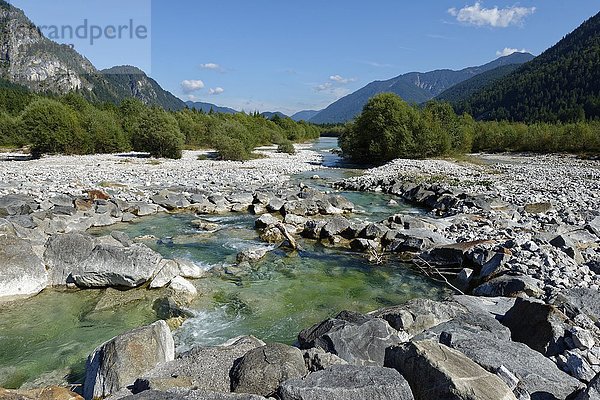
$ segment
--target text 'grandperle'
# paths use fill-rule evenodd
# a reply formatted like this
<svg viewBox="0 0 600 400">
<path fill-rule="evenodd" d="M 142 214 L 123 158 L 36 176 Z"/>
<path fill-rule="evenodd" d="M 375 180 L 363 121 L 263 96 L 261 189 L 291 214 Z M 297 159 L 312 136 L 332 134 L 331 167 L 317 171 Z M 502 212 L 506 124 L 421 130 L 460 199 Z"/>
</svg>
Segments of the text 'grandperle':
<svg viewBox="0 0 600 400">
<path fill-rule="evenodd" d="M 77 26 L 69 25 L 44 25 L 39 27 L 40 30 L 48 39 L 61 41 L 78 39 L 83 40 L 89 40 L 89 44 L 92 45 L 96 42 L 102 39 L 116 40 L 119 39 L 138 39 L 143 40 L 148 38 L 149 32 L 147 25 L 136 25 L 133 19 L 130 19 L 127 24 L 119 25 L 108 25 L 102 26 L 89 23 L 88 19 L 85 19 L 82 24 Z"/>
</svg>

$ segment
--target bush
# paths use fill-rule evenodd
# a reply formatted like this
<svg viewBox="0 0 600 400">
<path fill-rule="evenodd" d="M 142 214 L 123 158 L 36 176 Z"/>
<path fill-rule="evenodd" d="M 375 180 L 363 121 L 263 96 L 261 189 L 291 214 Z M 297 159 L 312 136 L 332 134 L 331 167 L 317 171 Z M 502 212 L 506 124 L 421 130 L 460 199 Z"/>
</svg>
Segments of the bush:
<svg viewBox="0 0 600 400">
<path fill-rule="evenodd" d="M 251 154 L 247 150 L 241 140 L 228 137 L 220 137 L 215 144 L 216 150 L 218 151 L 220 159 L 224 160 L 239 161 L 243 161 L 247 160 L 251 158 Z"/>
<path fill-rule="evenodd" d="M 85 154 L 90 152 L 90 138 L 85 135 L 82 130 L 75 111 L 63 104 L 54 100 L 48 99 L 40 99 L 33 102 L 23 111 L 21 127 L 32 145 L 32 155 L 37 156 L 48 153 L 81 154 Z"/>
<path fill-rule="evenodd" d="M 98 154 L 119 152 L 128 150 L 130 145 L 120 124 L 118 123 L 116 115 L 109 111 L 104 111 L 94 108 L 89 108 L 82 112 L 80 119 L 83 130 L 91 139 L 92 145 L 91 151 Z"/>
<path fill-rule="evenodd" d="M 171 114 L 159 109 L 150 109 L 140 120 L 139 125 L 134 133 L 133 140 L 133 146 L 136 151 L 148 152 L 154 157 L 158 158 L 162 157 L 176 159 L 181 158 L 184 142 L 184 138 L 179 129 L 177 121 Z"/>
<path fill-rule="evenodd" d="M 288 140 L 287 140 L 278 145 L 278 150 L 276 150 L 280 153 L 286 153 L 292 155 L 296 154 L 296 150 L 292 142 Z"/>
</svg>

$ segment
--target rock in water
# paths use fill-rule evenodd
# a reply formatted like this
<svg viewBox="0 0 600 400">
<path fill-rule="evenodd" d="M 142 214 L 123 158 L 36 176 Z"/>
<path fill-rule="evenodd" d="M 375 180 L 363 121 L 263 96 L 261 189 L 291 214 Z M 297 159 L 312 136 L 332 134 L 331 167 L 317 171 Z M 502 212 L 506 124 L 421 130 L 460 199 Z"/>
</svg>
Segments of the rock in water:
<svg viewBox="0 0 600 400">
<path fill-rule="evenodd" d="M 280 384 L 288 379 L 299 378 L 304 376 L 307 372 L 302 352 L 299 349 L 282 344 L 274 343 L 249 351 L 239 362 L 233 369 L 231 374 L 233 391 L 237 393 L 246 393 L 270 396 L 275 393 Z"/>
<path fill-rule="evenodd" d="M 397 347 L 389 348 L 386 352 L 385 367 L 396 369 L 409 383 L 416 400 L 430 400 L 434 399 L 455 400 L 516 400 L 515 396 L 505 383 L 498 377 L 488 372 L 461 353 L 433 341 L 421 341 L 408 343 Z"/>
<path fill-rule="evenodd" d="M 149 326 L 142 327 L 126 333 L 115 338 L 98 347 L 88 358 L 86 365 L 86 374 L 84 388 L 84 396 L 86 400 L 106 397 L 134 383 L 136 379 L 152 370 L 157 364 L 174 360 L 174 343 L 172 335 L 165 321 L 159 321 Z"/>
<path fill-rule="evenodd" d="M 309 375 L 304 379 L 294 379 L 284 382 L 279 389 L 279 395 L 282 400 L 310 400 L 317 399 L 340 400 L 360 400 L 369 399 L 392 400 L 410 400 L 414 399 L 409 384 L 397 371 L 388 368 L 374 367 L 362 367 L 347 365 L 338 365 Z"/>
<path fill-rule="evenodd" d="M 44 289 L 48 283 L 48 276 L 44 265 L 40 258 L 35 254 L 29 241 L 10 236 L 0 236 L 0 302 L 17 298 L 27 297 L 35 295 Z"/>
</svg>

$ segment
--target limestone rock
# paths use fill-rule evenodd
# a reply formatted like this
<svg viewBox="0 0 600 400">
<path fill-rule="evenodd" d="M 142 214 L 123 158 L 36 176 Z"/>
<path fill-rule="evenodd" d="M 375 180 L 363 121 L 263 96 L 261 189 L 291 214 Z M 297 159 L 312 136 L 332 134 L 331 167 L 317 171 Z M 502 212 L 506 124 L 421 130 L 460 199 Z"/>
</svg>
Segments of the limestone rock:
<svg viewBox="0 0 600 400">
<path fill-rule="evenodd" d="M 37 294 L 43 290 L 48 284 L 48 275 L 43 262 L 35 253 L 31 244 L 28 240 L 24 240 L 11 236 L 0 235 L 0 302 L 5 301 L 9 301 L 18 298 L 29 297 Z"/>
</svg>

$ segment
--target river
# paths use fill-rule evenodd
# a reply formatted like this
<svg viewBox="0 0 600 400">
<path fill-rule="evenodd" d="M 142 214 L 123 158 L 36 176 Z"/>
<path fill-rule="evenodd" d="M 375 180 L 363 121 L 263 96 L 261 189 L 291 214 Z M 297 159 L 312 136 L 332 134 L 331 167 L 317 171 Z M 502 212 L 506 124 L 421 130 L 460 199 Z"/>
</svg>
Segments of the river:
<svg viewBox="0 0 600 400">
<path fill-rule="evenodd" d="M 197 345 L 216 345 L 236 336 L 250 334 L 266 341 L 277 341 L 292 344 L 299 331 L 343 310 L 366 312 L 389 305 L 400 304 L 416 297 L 439 298 L 447 294 L 446 289 L 413 271 L 409 266 L 393 260 L 382 266 L 372 265 L 363 255 L 326 247 L 309 241 L 301 241 L 303 251 L 292 254 L 276 248 L 243 276 L 227 277 L 211 276 L 194 282 L 200 295 L 191 307 L 194 314 L 175 334 L 177 349 L 183 351 Z M 41 376 L 37 384 L 55 383 L 62 378 L 71 383 L 82 382 L 86 356 L 99 344 L 129 329 L 153 322 L 158 318 L 152 306 L 158 293 L 149 294 L 143 289 L 130 292 L 106 291 L 66 291 L 48 290 L 31 299 L 0 306 L 0 387 L 16 388 Z M 265 246 L 253 228 L 255 216 L 247 214 L 232 214 L 205 218 L 220 225 L 221 229 L 213 233 L 199 232 L 191 223 L 198 217 L 190 214 L 163 214 L 93 232 L 97 234 L 106 234 L 113 230 L 124 231 L 133 238 L 148 235 L 163 239 L 146 241 L 148 245 L 165 256 L 189 259 L 207 269 L 217 266 L 234 264 L 237 252 L 251 246 Z M 323 155 L 325 169 L 292 177 L 320 190 L 331 190 L 331 182 L 362 173 L 330 151 L 338 144 L 331 138 L 322 138 L 311 146 Z M 354 218 L 377 221 L 397 212 L 416 213 L 422 212 L 403 203 L 389 206 L 390 196 L 370 193 L 342 193 L 358 206 Z M 317 173 L 321 179 L 311 179 Z"/>
</svg>

